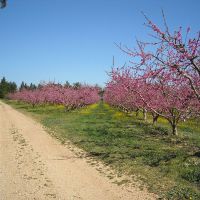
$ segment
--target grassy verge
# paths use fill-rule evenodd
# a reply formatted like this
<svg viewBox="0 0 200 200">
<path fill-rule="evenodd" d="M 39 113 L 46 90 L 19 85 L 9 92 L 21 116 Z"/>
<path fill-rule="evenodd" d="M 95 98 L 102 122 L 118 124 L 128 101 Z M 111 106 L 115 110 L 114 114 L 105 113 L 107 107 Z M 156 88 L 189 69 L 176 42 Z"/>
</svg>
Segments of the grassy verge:
<svg viewBox="0 0 200 200">
<path fill-rule="evenodd" d="M 166 121 L 162 119 L 159 120 L 159 125 L 153 126 L 149 123 L 144 123 L 141 119 L 137 119 L 133 116 L 127 115 L 102 103 L 92 105 L 86 108 L 69 112 L 65 112 L 62 106 L 38 106 L 33 109 L 30 105 L 13 101 L 5 101 L 15 108 L 32 115 L 40 121 L 41 123 L 55 132 L 57 137 L 62 141 L 69 140 L 79 147 L 85 150 L 91 156 L 102 161 L 113 168 L 119 173 L 131 176 L 136 174 L 140 180 L 144 181 L 148 186 L 149 190 L 154 192 L 167 199 L 200 199 L 200 127 L 199 120 L 189 121 L 179 126 L 180 137 L 170 136 Z"/>
</svg>

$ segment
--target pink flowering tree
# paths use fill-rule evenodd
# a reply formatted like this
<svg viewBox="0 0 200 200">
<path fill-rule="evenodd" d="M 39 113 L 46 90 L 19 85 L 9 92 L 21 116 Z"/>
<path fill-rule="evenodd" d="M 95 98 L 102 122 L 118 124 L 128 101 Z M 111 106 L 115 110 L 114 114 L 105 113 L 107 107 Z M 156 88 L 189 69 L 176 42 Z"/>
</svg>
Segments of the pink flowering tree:
<svg viewBox="0 0 200 200">
<path fill-rule="evenodd" d="M 163 12 L 164 25 L 165 25 L 164 31 L 155 24 L 145 15 L 147 27 L 152 31 L 153 42 L 145 42 L 137 41 L 138 48 L 134 49 L 131 49 L 125 46 L 119 45 L 120 49 L 126 53 L 133 58 L 139 58 L 140 62 L 136 63 L 132 62 L 135 69 L 137 69 L 140 74 L 145 74 L 150 77 L 159 75 L 164 71 L 169 74 L 176 74 L 176 78 L 187 83 L 191 88 L 198 101 L 200 101 L 200 31 L 196 33 L 196 36 L 191 38 L 189 37 L 190 31 L 190 27 L 188 27 L 185 34 L 181 26 L 173 32 L 170 32 L 168 25 L 167 25 L 165 17 Z"/>
<path fill-rule="evenodd" d="M 139 96 L 142 100 L 146 106 L 146 109 L 153 113 L 154 113 L 158 116 L 161 116 L 168 120 L 172 128 L 172 134 L 176 135 L 178 134 L 177 130 L 177 126 L 180 121 L 184 121 L 190 118 L 195 116 L 199 111 L 200 106 L 199 102 L 194 95 L 192 90 L 184 79 L 182 81 L 174 79 L 174 77 L 171 77 L 171 74 L 161 74 L 160 76 L 150 82 L 143 83 L 143 85 L 136 91 Z"/>
<path fill-rule="evenodd" d="M 135 77 L 133 73 L 131 75 L 130 70 L 132 69 L 123 69 L 119 70 L 113 70 L 111 73 L 111 79 L 108 83 L 105 92 L 104 100 L 110 104 L 121 108 L 125 107 L 131 108 L 133 111 L 135 107 L 152 113 L 154 123 L 158 116 L 161 116 L 167 120 L 171 126 L 173 135 L 178 135 L 177 126 L 180 121 L 183 121 L 198 114 L 200 110 L 200 104 L 193 92 L 187 81 L 183 78 L 180 80 L 170 73 L 163 72 L 153 78 L 149 78 L 148 76 L 144 75 L 139 77 Z"/>
<path fill-rule="evenodd" d="M 132 78 L 131 73 L 129 69 L 121 69 L 123 70 L 117 69 L 113 69 L 111 73 L 110 74 L 111 81 L 107 84 L 104 96 L 104 101 L 105 101 L 111 105 L 116 107 L 126 112 L 130 112 L 135 111 L 137 116 L 139 110 L 144 110 L 144 105 L 143 101 L 139 98 L 134 89 L 135 85 L 135 83 Z M 145 116 L 144 119 L 146 118 Z"/>
<path fill-rule="evenodd" d="M 168 120 L 172 128 L 172 133 L 177 136 L 177 125 L 181 120 L 185 120 L 191 117 L 199 114 L 200 100 L 200 32 L 193 38 L 189 38 L 190 28 L 187 28 L 185 36 L 181 27 L 172 33 L 169 31 L 164 14 L 163 15 L 165 30 L 162 30 L 144 15 L 147 21 L 146 25 L 150 28 L 153 33 L 152 35 L 155 41 L 151 42 L 145 42 L 137 41 L 137 49 L 131 49 L 126 46 L 119 45 L 119 48 L 132 58 L 131 62 L 132 66 L 126 68 L 126 70 L 122 69 L 121 73 L 114 74 L 107 86 L 107 90 L 113 94 L 113 90 L 118 91 L 111 87 L 114 85 L 120 85 L 122 94 L 128 93 L 126 95 L 130 102 L 138 107 L 142 107 L 144 111 L 148 111 L 152 113 L 154 121 L 159 116 L 161 116 Z M 110 96 L 106 93 L 105 99 L 112 102 L 113 101 L 106 96 Z M 119 83 L 118 79 L 123 81 L 123 83 L 117 84 Z M 125 106 L 126 99 L 124 99 L 124 103 L 122 102 Z M 134 62 L 134 60 L 139 60 L 139 62 Z M 130 73 L 126 73 L 127 69 Z"/>
<path fill-rule="evenodd" d="M 43 105 L 47 104 L 64 105 L 66 110 L 70 110 L 78 108 L 98 102 L 100 98 L 98 94 L 99 92 L 98 88 L 90 86 L 85 85 L 78 88 L 68 87 L 64 87 L 59 84 L 55 84 L 49 83 L 44 85 L 43 84 L 40 88 L 33 90 L 31 90 L 25 89 L 9 95 L 9 98 L 12 99 L 25 102 L 30 104 L 34 107 L 36 105 Z"/>
</svg>

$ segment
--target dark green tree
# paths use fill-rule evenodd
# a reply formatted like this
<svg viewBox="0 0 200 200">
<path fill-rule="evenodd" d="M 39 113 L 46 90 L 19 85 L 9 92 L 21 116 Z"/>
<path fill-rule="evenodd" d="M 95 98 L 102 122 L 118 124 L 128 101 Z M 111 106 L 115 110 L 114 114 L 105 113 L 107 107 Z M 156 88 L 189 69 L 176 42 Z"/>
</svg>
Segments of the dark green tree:
<svg viewBox="0 0 200 200">
<path fill-rule="evenodd" d="M 16 92 L 17 88 L 17 86 L 15 82 L 10 82 L 9 85 L 9 92 L 14 93 L 12 92 Z"/>
<path fill-rule="evenodd" d="M 7 0 L 0 0 L 0 8 L 5 8 L 7 4 Z"/>
<path fill-rule="evenodd" d="M 5 96 L 9 93 L 12 93 L 16 91 L 17 90 L 17 86 L 15 82 L 8 82 L 5 77 L 3 77 L 0 82 L 0 98 L 2 98 L 7 97 Z"/>
<path fill-rule="evenodd" d="M 24 89 L 30 89 L 30 87 L 27 83 L 26 84 L 23 80 L 19 88 L 20 91 Z"/>
<path fill-rule="evenodd" d="M 30 90 L 35 90 L 37 87 L 35 84 L 31 83 L 29 87 Z"/>
<path fill-rule="evenodd" d="M 25 88 L 25 84 L 23 80 L 19 88 L 20 91 L 24 89 Z"/>
<path fill-rule="evenodd" d="M 77 89 L 81 87 L 83 85 L 79 82 L 75 82 L 74 84 L 73 82 L 73 88 Z"/>
<path fill-rule="evenodd" d="M 64 87 L 69 88 L 67 87 L 71 87 L 71 85 L 67 80 L 64 85 Z"/>
<path fill-rule="evenodd" d="M 6 80 L 4 76 L 1 80 L 0 85 L 0 98 L 4 98 L 4 97 L 6 93 L 7 90 L 8 92 L 8 85 Z"/>
</svg>

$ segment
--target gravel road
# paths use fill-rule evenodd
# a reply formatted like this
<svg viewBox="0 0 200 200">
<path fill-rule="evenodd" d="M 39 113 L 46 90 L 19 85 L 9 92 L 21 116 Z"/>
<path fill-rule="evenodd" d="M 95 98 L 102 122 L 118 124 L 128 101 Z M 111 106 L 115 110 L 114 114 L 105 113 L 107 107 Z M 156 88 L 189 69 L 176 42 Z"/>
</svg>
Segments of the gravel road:
<svg viewBox="0 0 200 200">
<path fill-rule="evenodd" d="M 39 123 L 12 108 L 8 105 L 0 101 L 0 200 L 38 200 L 49 199 L 72 200 L 148 200 L 155 199 L 155 195 L 151 194 L 144 190 L 142 191 L 136 187 L 127 188 L 113 183 L 111 179 L 98 171 L 95 167 L 88 163 L 87 159 L 79 156 L 66 146 L 62 144 L 54 138 L 49 135 Z"/>
</svg>

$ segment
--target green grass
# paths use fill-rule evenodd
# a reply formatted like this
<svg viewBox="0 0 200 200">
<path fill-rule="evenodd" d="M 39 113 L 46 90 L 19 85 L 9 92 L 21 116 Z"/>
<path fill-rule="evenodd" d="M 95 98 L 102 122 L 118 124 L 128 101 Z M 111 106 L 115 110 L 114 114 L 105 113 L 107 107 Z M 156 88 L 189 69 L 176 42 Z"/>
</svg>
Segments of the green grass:
<svg viewBox="0 0 200 200">
<path fill-rule="evenodd" d="M 167 123 L 164 119 L 159 119 L 158 125 L 154 126 L 149 123 L 142 122 L 141 118 L 136 119 L 135 115 L 130 116 L 115 109 L 106 104 L 101 103 L 92 105 L 82 109 L 69 112 L 65 112 L 63 106 L 53 106 L 51 105 L 31 107 L 30 105 L 13 101 L 7 101 L 5 102 L 20 110 L 33 116 L 52 131 L 55 132 L 55 136 L 63 142 L 68 139 L 74 144 L 86 151 L 91 156 L 102 161 L 107 165 L 115 169 L 117 173 L 136 176 L 148 186 L 149 190 L 154 192 L 167 199 L 200 199 L 200 120 L 192 120 L 179 125 L 179 136 L 171 136 L 169 127 Z"/>
</svg>

